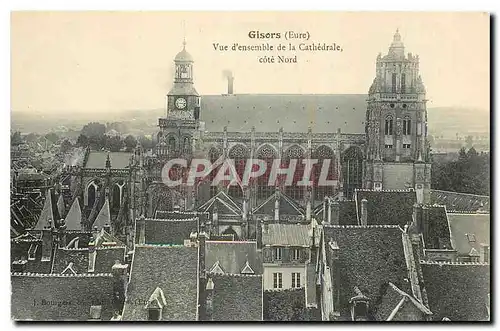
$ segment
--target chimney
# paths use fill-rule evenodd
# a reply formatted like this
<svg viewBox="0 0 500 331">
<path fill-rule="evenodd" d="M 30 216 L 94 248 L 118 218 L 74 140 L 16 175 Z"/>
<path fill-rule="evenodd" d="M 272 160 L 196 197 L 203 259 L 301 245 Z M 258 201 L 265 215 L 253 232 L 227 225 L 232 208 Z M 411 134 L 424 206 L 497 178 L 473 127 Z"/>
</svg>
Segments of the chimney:
<svg viewBox="0 0 500 331">
<path fill-rule="evenodd" d="M 207 234 L 203 231 L 205 230 L 201 230 L 198 236 L 198 245 L 199 265 L 199 270 L 200 278 L 204 281 L 206 277 L 205 256 L 205 248 Z"/>
<path fill-rule="evenodd" d="M 340 308 L 340 280 L 341 282 L 340 273 L 340 267 L 339 260 L 340 250 L 338 245 L 336 241 L 330 241 L 327 248 L 330 252 L 329 257 L 330 260 L 328 264 L 331 266 L 332 284 L 332 292 L 333 308 L 333 312 L 338 312 Z"/>
<path fill-rule="evenodd" d="M 311 202 L 309 198 L 306 203 L 306 221 L 309 222 L 311 221 Z"/>
<path fill-rule="evenodd" d="M 335 200 L 330 202 L 330 216 L 331 214 L 330 224 L 335 225 L 339 225 L 340 204 L 339 202 Z"/>
<path fill-rule="evenodd" d="M 215 205 L 212 212 L 212 222 L 216 233 L 218 233 L 218 206 L 217 201 L 215 201 Z"/>
<path fill-rule="evenodd" d="M 214 285 L 213 281 L 210 277 L 207 282 L 206 289 L 206 308 L 205 312 L 206 316 L 206 320 L 210 321 L 213 320 L 213 303 L 214 289 Z"/>
<path fill-rule="evenodd" d="M 363 198 L 361 201 L 361 225 L 363 226 L 367 226 L 367 200 Z"/>
<path fill-rule="evenodd" d="M 109 223 L 106 223 L 103 228 L 105 229 L 103 230 L 109 234 L 111 234 L 111 228 Z"/>
<path fill-rule="evenodd" d="M 230 70 L 224 70 L 223 74 L 226 78 L 228 82 L 227 93 L 229 95 L 233 95 L 234 76 Z"/>
<path fill-rule="evenodd" d="M 242 210 L 243 208 L 242 219 L 245 223 L 246 222 L 248 217 L 248 202 L 246 198 L 243 200 L 243 204 L 242 208 L 243 206 Z"/>
<path fill-rule="evenodd" d="M 413 226 L 409 228 L 419 233 L 421 233 L 423 228 L 422 225 L 422 206 L 416 203 L 413 206 L 413 213 L 412 217 L 413 221 Z"/>
<path fill-rule="evenodd" d="M 24 273 L 26 270 L 26 265 L 28 261 L 24 260 L 17 260 L 19 261 L 14 261 L 12 264 L 12 271 L 15 272 L 20 273 Z"/>
<path fill-rule="evenodd" d="M 144 215 L 141 215 L 139 219 L 136 219 L 136 243 L 139 244 L 145 244 L 145 219 Z"/>
<path fill-rule="evenodd" d="M 125 298 L 126 289 L 127 281 L 127 274 L 128 264 L 122 264 L 117 259 L 112 267 L 113 283 L 113 291 L 114 295 L 113 300 L 113 307 L 115 315 L 119 315 L 122 311 Z"/>
</svg>

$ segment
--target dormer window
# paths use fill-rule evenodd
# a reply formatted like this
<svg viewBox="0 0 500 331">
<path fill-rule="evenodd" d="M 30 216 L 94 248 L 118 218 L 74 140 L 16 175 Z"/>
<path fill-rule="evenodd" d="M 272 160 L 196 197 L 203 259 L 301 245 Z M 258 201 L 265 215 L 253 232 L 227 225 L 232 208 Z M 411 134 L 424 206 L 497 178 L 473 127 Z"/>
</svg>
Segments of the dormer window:
<svg viewBox="0 0 500 331">
<path fill-rule="evenodd" d="M 151 321 L 159 321 L 161 318 L 161 309 L 159 308 L 148 308 L 148 320 Z"/>
<path fill-rule="evenodd" d="M 299 260 L 300 258 L 300 249 L 296 248 L 292 250 L 292 259 L 295 260 Z"/>
<path fill-rule="evenodd" d="M 31 244 L 31 245 L 28 252 L 28 260 L 35 260 L 36 256 L 36 253 L 38 246 L 37 244 Z"/>
<path fill-rule="evenodd" d="M 282 260 L 282 248 L 278 247 L 276 248 L 275 249 L 275 259 L 279 261 Z"/>
</svg>

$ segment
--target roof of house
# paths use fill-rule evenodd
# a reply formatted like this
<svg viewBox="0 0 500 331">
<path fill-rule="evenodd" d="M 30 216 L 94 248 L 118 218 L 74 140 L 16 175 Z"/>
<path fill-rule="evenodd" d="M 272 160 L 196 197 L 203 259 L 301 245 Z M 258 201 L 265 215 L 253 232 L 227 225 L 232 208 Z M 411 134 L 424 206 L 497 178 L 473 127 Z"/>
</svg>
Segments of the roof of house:
<svg viewBox="0 0 500 331">
<path fill-rule="evenodd" d="M 93 228 L 97 228 L 99 230 L 103 229 L 106 225 L 111 225 L 111 215 L 109 205 L 109 201 L 107 197 L 106 197 L 103 205 L 93 224 Z"/>
<path fill-rule="evenodd" d="M 153 293 L 158 286 L 162 290 L 166 298 L 166 305 L 162 310 L 161 320 L 180 321 L 192 321 L 197 320 L 198 290 L 198 249 L 184 246 L 170 246 L 136 245 L 130 272 L 130 280 L 127 290 L 127 296 L 123 312 L 123 320 L 135 321 L 148 320 L 148 314 L 144 303 Z"/>
<path fill-rule="evenodd" d="M 125 169 L 129 167 L 130 158 L 133 153 L 127 152 L 115 152 L 95 151 L 91 151 L 88 156 L 88 158 L 84 168 L 91 169 L 106 169 L 106 163 L 108 154 L 110 159 L 112 169 Z"/>
<path fill-rule="evenodd" d="M 487 307 L 488 301 L 488 296 L 491 292 L 490 287 L 490 266 L 485 264 L 473 263 L 451 263 L 421 262 L 422 272 L 430 310 L 433 312 L 435 320 L 439 321 L 446 317 L 453 321 L 479 321 L 489 319 Z"/>
<path fill-rule="evenodd" d="M 424 215 L 427 214 L 428 219 L 424 220 L 425 224 L 423 232 L 423 236 L 425 248 L 430 249 L 452 249 L 450 238 L 450 230 L 448 222 L 446 210 L 444 206 L 425 206 L 426 211 L 424 211 Z"/>
<path fill-rule="evenodd" d="M 358 223 L 357 218 L 356 201 L 352 200 L 346 200 L 344 201 L 339 201 L 339 224 L 342 225 L 357 225 Z"/>
<path fill-rule="evenodd" d="M 102 307 L 101 320 L 110 320 L 113 315 L 113 276 L 109 274 L 89 275 L 59 275 L 37 274 L 26 274 L 12 273 L 11 278 L 12 293 L 11 298 L 11 316 L 15 320 L 53 321 L 58 320 L 86 321 L 90 318 L 90 308 L 100 302 Z"/>
<path fill-rule="evenodd" d="M 201 205 L 198 209 L 198 211 L 207 212 L 213 212 L 215 207 L 217 207 L 217 213 L 220 215 L 229 215 L 240 216 L 242 212 L 242 206 L 223 191 L 219 191 L 216 195 Z"/>
<path fill-rule="evenodd" d="M 382 295 L 381 288 L 390 281 L 404 291 L 409 291 L 408 273 L 402 239 L 403 232 L 399 226 L 389 225 L 361 226 L 325 226 L 323 228 L 327 257 L 332 253 L 329 247 L 330 241 L 338 248 L 340 279 L 340 312 L 342 317 L 350 316 L 349 307 L 349 301 L 353 294 L 353 289 L 357 286 L 370 300 L 372 309 L 374 303 L 378 302 Z M 332 260 L 327 258 L 328 264 Z"/>
<path fill-rule="evenodd" d="M 71 231 L 81 231 L 82 229 L 81 223 L 82 219 L 82 213 L 80 205 L 79 200 L 77 197 L 73 202 L 66 216 L 65 221 L 66 230 Z"/>
<path fill-rule="evenodd" d="M 52 198 L 51 189 L 47 190 L 45 199 L 43 207 L 35 227 L 34 226 L 34 230 L 43 230 L 49 223 L 50 220 L 51 222 L 51 226 L 54 227 L 55 225 L 55 220 L 56 215 L 54 215 L 54 202 L 53 204 Z"/>
<path fill-rule="evenodd" d="M 312 245 L 312 239 L 310 233 L 311 229 L 311 225 L 303 224 L 287 224 L 282 223 L 278 224 L 270 224 L 266 225 L 268 229 L 267 230 L 263 229 L 262 234 L 262 244 L 265 245 L 290 246 L 308 246 Z M 316 244 L 319 244 L 320 233 L 319 229 L 316 229 Z"/>
<path fill-rule="evenodd" d="M 204 95 L 201 99 L 201 120 L 205 122 L 205 130 L 212 132 L 221 132 L 226 125 L 228 130 L 233 132 L 250 131 L 253 125 L 258 132 L 277 132 L 279 127 L 283 127 L 284 132 L 307 132 L 310 126 L 313 132 L 335 133 L 339 129 L 344 133 L 364 133 L 364 123 L 366 115 L 366 103 L 367 95 L 360 94 L 236 94 L 234 95 Z"/>
<path fill-rule="evenodd" d="M 65 270 L 70 263 L 72 263 L 72 268 L 77 274 L 81 274 L 88 273 L 89 261 L 89 254 L 88 249 L 81 248 L 79 249 L 73 249 L 59 248 L 55 250 L 54 261 L 52 267 L 52 273 L 60 274 Z M 111 267 L 107 272 L 111 272 Z"/>
<path fill-rule="evenodd" d="M 490 196 L 484 196 L 471 194 L 455 192 L 438 190 L 430 190 L 430 199 L 432 204 L 445 205 L 448 211 L 475 212 L 479 210 L 490 211 Z"/>
<path fill-rule="evenodd" d="M 269 321 L 302 321 L 307 320 L 306 315 L 306 310 L 305 303 L 306 299 L 305 287 L 296 289 L 276 290 L 268 290 L 264 291 L 263 303 L 264 307 L 264 320 Z"/>
<path fill-rule="evenodd" d="M 182 245 L 186 239 L 190 239 L 190 234 L 193 232 L 198 232 L 198 218 L 190 218 L 186 219 L 175 219 L 171 220 L 161 219 L 145 219 L 145 244 L 175 244 Z"/>
<path fill-rule="evenodd" d="M 126 247 L 122 246 L 116 246 L 114 247 L 104 247 L 96 249 L 96 255 L 94 267 L 94 273 L 102 273 L 111 272 L 112 268 L 116 261 L 119 261 L 120 263 L 124 263 L 125 257 L 127 251 Z"/>
<path fill-rule="evenodd" d="M 296 201 L 292 199 L 283 192 L 279 191 L 275 191 L 275 192 L 254 209 L 252 212 L 254 215 L 257 214 L 274 215 L 275 205 L 275 201 L 278 196 L 279 200 L 279 212 L 281 218 L 281 215 L 305 216 L 305 211 L 303 207 L 299 205 Z"/>
<path fill-rule="evenodd" d="M 263 282 L 262 275 L 250 275 L 210 274 L 209 276 L 214 285 L 213 294 L 213 302 L 212 321 L 262 321 L 263 307 Z"/>
<path fill-rule="evenodd" d="M 397 320 L 399 319 L 397 315 L 403 310 L 403 306 L 408 304 L 412 305 L 426 315 L 432 315 L 432 312 L 423 304 L 411 295 L 401 290 L 396 286 L 390 282 L 387 284 L 387 288 L 382 298 L 381 303 L 378 305 L 375 313 L 375 317 L 377 321 L 386 321 Z"/>
<path fill-rule="evenodd" d="M 448 218 L 451 234 L 451 242 L 453 246 L 458 252 L 459 254 L 468 255 L 473 247 L 478 252 L 480 252 L 481 243 L 490 246 L 490 214 L 461 214 L 449 213 Z"/>
<path fill-rule="evenodd" d="M 244 269 L 245 269 L 247 262 L 250 269 L 256 274 L 263 274 L 262 260 L 260 254 L 257 250 L 257 242 L 241 241 L 207 241 L 205 245 L 205 264 L 208 272 L 217 262 L 222 272 L 229 274 L 241 274 Z M 248 268 L 246 270 L 248 273 Z"/>
<path fill-rule="evenodd" d="M 367 199 L 367 219 L 368 225 L 398 225 L 403 228 L 405 224 L 410 224 L 412 220 L 413 206 L 417 201 L 415 191 L 382 191 L 360 190 L 356 190 L 355 195 L 359 218 L 361 214 L 361 203 L 362 199 Z M 390 209 L 386 207 L 390 205 Z"/>
</svg>

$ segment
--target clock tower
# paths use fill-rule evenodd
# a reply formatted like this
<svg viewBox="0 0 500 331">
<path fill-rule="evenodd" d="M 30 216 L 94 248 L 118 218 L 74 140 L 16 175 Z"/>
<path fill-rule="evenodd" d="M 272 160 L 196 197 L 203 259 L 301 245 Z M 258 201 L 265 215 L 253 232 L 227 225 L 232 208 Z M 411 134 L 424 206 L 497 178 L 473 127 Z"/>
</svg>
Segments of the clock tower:
<svg viewBox="0 0 500 331">
<path fill-rule="evenodd" d="M 156 150 L 157 156 L 164 156 L 169 158 L 192 155 L 195 147 L 196 133 L 199 125 L 200 103 L 200 97 L 194 86 L 193 73 L 193 66 L 194 62 L 192 56 L 186 51 L 186 43 L 184 40 L 182 49 L 174 58 L 175 73 L 172 87 L 166 97 L 166 117 L 159 119 L 160 132 L 158 134 L 158 144 Z"/>
</svg>

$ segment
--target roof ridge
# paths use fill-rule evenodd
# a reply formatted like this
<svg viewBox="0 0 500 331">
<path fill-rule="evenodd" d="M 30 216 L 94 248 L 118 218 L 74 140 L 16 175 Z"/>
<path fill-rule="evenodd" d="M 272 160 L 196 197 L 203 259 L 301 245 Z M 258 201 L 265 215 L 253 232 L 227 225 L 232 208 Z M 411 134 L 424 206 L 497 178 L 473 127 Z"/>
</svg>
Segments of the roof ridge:
<svg viewBox="0 0 500 331">
<path fill-rule="evenodd" d="M 192 248 L 181 244 L 136 244 L 135 247 L 141 247 L 148 248 L 159 247 L 178 248 Z"/>
<path fill-rule="evenodd" d="M 458 214 L 475 215 L 490 215 L 490 212 L 488 211 L 479 211 L 473 212 L 465 210 L 462 211 L 458 210 L 447 210 L 448 214 Z"/>
<path fill-rule="evenodd" d="M 436 192 L 449 193 L 463 195 L 473 196 L 477 197 L 481 197 L 490 199 L 490 196 L 486 195 L 480 195 L 469 193 L 460 192 L 450 191 L 440 190 L 432 189 L 430 190 Z"/>
<path fill-rule="evenodd" d="M 407 192 L 405 193 L 415 192 L 415 190 L 411 188 L 409 189 L 384 189 L 380 190 L 366 189 L 355 189 L 356 192 Z"/>
<path fill-rule="evenodd" d="M 326 224 L 321 225 L 324 227 L 333 228 L 343 228 L 341 229 L 348 228 L 364 228 L 368 229 L 377 228 L 391 228 L 395 229 L 397 228 L 402 230 L 400 226 L 398 225 L 340 225 Z"/>
<path fill-rule="evenodd" d="M 61 247 L 56 248 L 59 250 L 66 251 L 88 251 L 88 247 L 84 248 L 79 247 L 77 248 Z"/>
<path fill-rule="evenodd" d="M 146 221 L 166 222 L 175 221 L 196 221 L 200 218 L 196 217 L 191 217 L 193 218 L 188 218 L 174 219 L 170 219 L 152 218 L 145 218 Z"/>
<path fill-rule="evenodd" d="M 468 265 L 474 265 L 487 266 L 491 265 L 489 263 L 477 262 L 454 262 L 436 261 L 420 260 L 420 264 L 435 265 L 463 265 L 461 266 Z"/>
<path fill-rule="evenodd" d="M 95 248 L 97 250 L 116 249 L 119 249 L 128 248 L 125 246 L 100 246 Z"/>
<path fill-rule="evenodd" d="M 94 274 L 90 273 L 65 274 L 59 274 L 55 273 L 49 274 L 40 273 L 24 272 L 11 272 L 11 276 L 25 276 L 34 277 L 55 278 L 67 278 L 71 277 L 80 278 L 104 277 L 113 277 L 113 273 L 98 273 Z"/>
<path fill-rule="evenodd" d="M 207 273 L 211 277 L 263 277 L 263 275 L 261 274 L 243 274 L 225 273 L 209 273 L 211 272 Z"/>
</svg>

